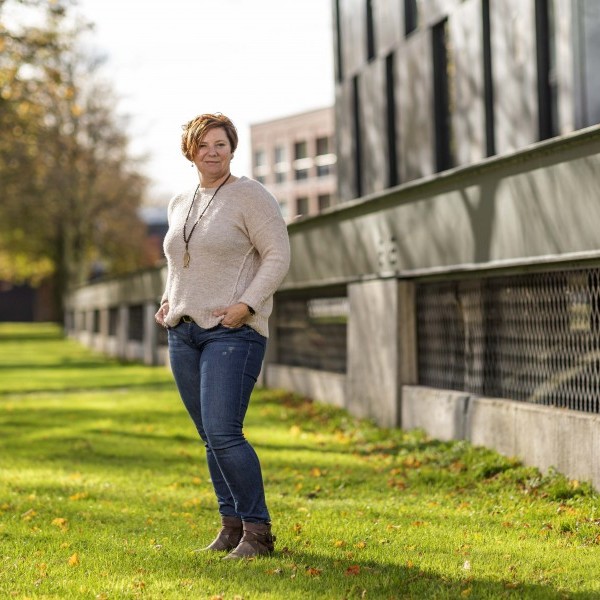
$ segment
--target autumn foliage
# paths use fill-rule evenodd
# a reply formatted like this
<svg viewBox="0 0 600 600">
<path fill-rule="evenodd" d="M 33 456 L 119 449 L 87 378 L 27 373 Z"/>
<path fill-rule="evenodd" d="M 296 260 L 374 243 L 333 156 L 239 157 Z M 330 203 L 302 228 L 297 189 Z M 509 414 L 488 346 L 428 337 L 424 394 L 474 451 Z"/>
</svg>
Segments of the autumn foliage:
<svg viewBox="0 0 600 600">
<path fill-rule="evenodd" d="M 52 278 L 59 293 L 86 280 L 95 273 L 118 273 L 140 266 L 144 227 L 137 216 L 144 195 L 146 183 L 129 151 L 125 120 L 116 111 L 117 99 L 102 68 L 102 60 L 84 47 L 83 41 L 90 37 L 90 26 L 76 18 L 73 3 L 66 0 L 3 0 L 0 4 L 0 280 L 37 283 L 46 278 Z"/>
</svg>

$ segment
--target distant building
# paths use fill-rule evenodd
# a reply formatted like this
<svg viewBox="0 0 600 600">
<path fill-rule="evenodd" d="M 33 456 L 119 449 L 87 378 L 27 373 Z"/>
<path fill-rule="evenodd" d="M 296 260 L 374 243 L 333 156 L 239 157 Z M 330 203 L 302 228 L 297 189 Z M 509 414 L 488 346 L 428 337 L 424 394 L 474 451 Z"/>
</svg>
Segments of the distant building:
<svg viewBox="0 0 600 600">
<path fill-rule="evenodd" d="M 337 189 L 336 160 L 334 134 L 334 108 L 327 107 L 252 125 L 251 124 L 252 176 L 266 186 L 275 196 L 279 202 L 285 219 L 290 221 L 299 216 L 314 215 L 337 203 Z"/>
<path fill-rule="evenodd" d="M 146 226 L 146 236 L 144 242 L 143 256 L 142 261 L 144 266 L 153 266 L 164 261 L 163 241 L 168 229 L 167 206 L 145 206 L 140 208 L 139 215 Z"/>
<path fill-rule="evenodd" d="M 593 0 L 332 0 L 334 12 L 336 87 L 335 125 L 337 140 L 339 199 L 343 202 L 458 166 L 474 164 L 490 156 L 508 153 L 540 141 L 600 122 L 600 2 Z"/>
</svg>

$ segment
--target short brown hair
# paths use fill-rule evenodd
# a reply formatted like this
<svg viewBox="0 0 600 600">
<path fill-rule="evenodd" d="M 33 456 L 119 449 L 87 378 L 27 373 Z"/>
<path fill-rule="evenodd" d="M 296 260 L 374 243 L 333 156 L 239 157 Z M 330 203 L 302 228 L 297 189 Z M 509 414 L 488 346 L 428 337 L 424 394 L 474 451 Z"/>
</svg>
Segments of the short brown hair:
<svg viewBox="0 0 600 600">
<path fill-rule="evenodd" d="M 238 136 L 237 131 L 232 121 L 227 117 L 219 112 L 214 114 L 202 114 L 196 117 L 182 126 L 183 132 L 181 142 L 181 151 L 188 160 L 193 161 L 197 153 L 199 144 L 207 132 L 212 129 L 220 127 L 224 129 L 230 144 L 232 152 L 236 150 L 238 143 Z"/>
</svg>

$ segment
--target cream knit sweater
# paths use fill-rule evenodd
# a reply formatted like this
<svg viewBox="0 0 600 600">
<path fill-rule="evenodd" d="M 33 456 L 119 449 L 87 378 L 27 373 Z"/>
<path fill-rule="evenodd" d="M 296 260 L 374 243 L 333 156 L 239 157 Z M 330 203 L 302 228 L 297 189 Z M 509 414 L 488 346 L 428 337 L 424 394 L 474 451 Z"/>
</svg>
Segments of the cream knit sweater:
<svg viewBox="0 0 600 600">
<path fill-rule="evenodd" d="M 194 189 L 176 196 L 169 203 L 168 214 L 169 229 L 164 242 L 164 249 L 168 264 L 168 274 L 166 288 L 161 301 L 169 300 L 169 310 L 165 322 L 170 326 L 175 326 L 183 315 L 189 315 L 201 328 L 212 328 L 220 322 L 220 318 L 212 315 L 213 311 L 240 302 L 246 303 L 256 311 L 246 323 L 264 336 L 268 337 L 268 318 L 272 311 L 273 296 L 289 269 L 290 251 L 287 229 L 276 200 L 260 183 L 243 176 L 234 182 L 223 186 L 209 206 L 194 231 L 188 246 L 190 257 L 189 268 L 183 268 L 185 245 L 183 238 L 183 227 L 194 193 Z M 215 193 L 215 189 L 200 189 L 185 229 L 188 236 L 194 224 Z"/>
</svg>

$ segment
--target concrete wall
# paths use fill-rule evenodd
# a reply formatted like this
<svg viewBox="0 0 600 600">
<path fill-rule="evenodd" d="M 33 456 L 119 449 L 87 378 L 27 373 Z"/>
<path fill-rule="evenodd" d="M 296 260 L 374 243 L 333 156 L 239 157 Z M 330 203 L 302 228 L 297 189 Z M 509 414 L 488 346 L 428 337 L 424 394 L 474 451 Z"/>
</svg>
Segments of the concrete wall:
<svg viewBox="0 0 600 600">
<path fill-rule="evenodd" d="M 570 135 L 539 143 L 510 155 L 488 159 L 477 166 L 460 168 L 343 205 L 316 218 L 292 223 L 289 228 L 293 259 L 285 286 L 312 286 L 334 281 L 353 281 L 359 278 L 381 276 L 415 277 L 442 269 L 490 269 L 505 261 L 545 260 L 550 256 L 558 260 L 598 250 L 597 224 L 600 220 L 600 204 L 598 200 L 598 174 L 600 170 L 600 127 L 596 126 Z"/>
<path fill-rule="evenodd" d="M 504 455 L 521 459 L 525 464 L 537 467 L 545 473 L 552 467 L 571 478 L 590 481 L 596 488 L 600 488 L 600 464 L 596 459 L 600 450 L 600 416 L 503 399 L 482 398 L 459 392 L 452 392 L 417 386 L 408 386 L 403 389 L 402 424 L 403 429 L 422 429 L 431 436 L 443 440 L 468 440 L 475 445 L 492 448 Z"/>
</svg>

